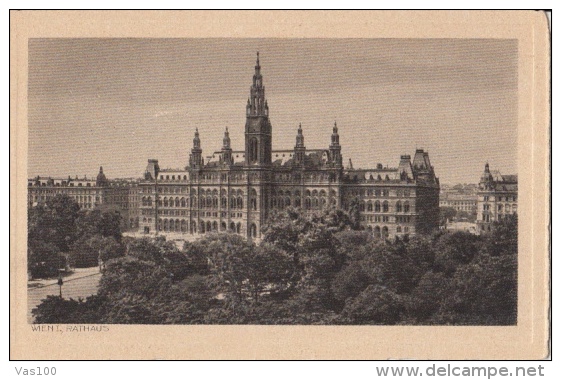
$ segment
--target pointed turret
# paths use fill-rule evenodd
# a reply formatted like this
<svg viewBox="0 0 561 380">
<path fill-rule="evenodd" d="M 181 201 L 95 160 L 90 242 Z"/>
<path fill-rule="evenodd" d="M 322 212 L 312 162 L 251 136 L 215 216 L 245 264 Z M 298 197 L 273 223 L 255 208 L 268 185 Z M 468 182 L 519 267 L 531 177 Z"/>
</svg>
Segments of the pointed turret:
<svg viewBox="0 0 561 380">
<path fill-rule="evenodd" d="M 299 126 L 297 133 L 296 140 L 296 144 L 294 150 L 295 164 L 300 165 L 304 164 L 305 158 L 305 153 L 306 149 L 304 143 L 304 139 L 301 122 Z"/>
<path fill-rule="evenodd" d="M 104 173 L 103 172 L 103 168 L 104 167 L 100 166 L 99 172 L 97 176 L 96 182 L 96 186 L 101 187 L 106 186 L 108 183 L 107 179 Z"/>
<path fill-rule="evenodd" d="M 231 143 L 228 130 L 228 126 L 227 128 L 226 126 L 223 140 L 222 155 L 222 162 L 226 164 L 231 164 L 232 162 L 232 154 Z"/>
<path fill-rule="evenodd" d="M 304 147 L 304 137 L 303 135 L 302 126 L 300 122 L 299 127 L 297 132 L 296 141 L 296 146 L 297 148 L 301 148 Z"/>
<path fill-rule="evenodd" d="M 490 171 L 488 161 L 485 165 L 484 171 L 481 177 L 480 182 L 480 187 L 484 189 L 491 189 L 493 186 L 493 177 Z"/>
<path fill-rule="evenodd" d="M 229 135 L 228 127 L 226 127 L 225 130 L 223 141 L 223 148 L 221 149 L 231 149 L 231 143 Z"/>
<path fill-rule="evenodd" d="M 331 138 L 331 143 L 329 148 L 330 150 L 330 164 L 336 167 L 342 167 L 342 162 L 341 147 L 339 143 L 339 138 L 338 129 L 336 121 L 335 121 Z"/>
<path fill-rule="evenodd" d="M 196 128 L 196 129 L 193 141 L 193 147 L 191 151 L 189 166 L 193 168 L 199 168 L 203 165 L 201 143 L 199 135 L 198 128 Z"/>
</svg>

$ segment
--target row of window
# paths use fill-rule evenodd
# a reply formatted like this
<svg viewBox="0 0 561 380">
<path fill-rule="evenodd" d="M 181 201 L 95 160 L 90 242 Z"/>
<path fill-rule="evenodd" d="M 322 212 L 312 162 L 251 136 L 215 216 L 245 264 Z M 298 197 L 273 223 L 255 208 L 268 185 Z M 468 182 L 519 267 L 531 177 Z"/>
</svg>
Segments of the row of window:
<svg viewBox="0 0 561 380">
<path fill-rule="evenodd" d="M 385 213 L 390 212 L 390 203 L 387 201 L 379 202 L 381 201 L 375 201 L 374 203 L 370 201 L 364 202 L 366 201 L 361 201 L 359 205 L 359 211 L 364 212 L 374 212 L 378 213 L 381 212 Z M 394 206 L 396 214 L 402 212 L 407 213 L 411 211 L 410 205 L 408 201 L 403 202 L 397 201 Z M 350 208 L 349 204 L 346 208 Z"/>
<path fill-rule="evenodd" d="M 509 202 L 509 201 L 516 202 L 517 198 L 516 196 L 499 196 L 495 198 L 497 198 L 497 201 L 501 202 L 504 198 L 504 201 Z M 490 200 L 490 196 L 484 196 L 484 201 L 487 202 Z"/>
<path fill-rule="evenodd" d="M 499 204 L 498 206 L 497 204 L 497 211 L 499 212 L 503 212 L 510 213 L 512 209 L 512 212 L 517 212 L 517 206 L 518 205 L 514 204 L 512 206 L 508 204 L 507 205 L 503 205 Z M 489 204 L 484 204 L 483 207 L 483 211 L 490 211 L 491 209 L 491 205 Z"/>
<path fill-rule="evenodd" d="M 187 220 L 171 219 L 158 219 L 158 230 L 165 232 L 180 232 L 184 233 L 188 231 L 192 234 L 197 233 L 218 232 L 219 230 L 223 232 L 230 231 L 230 232 L 241 233 L 242 229 L 241 223 L 231 222 L 229 227 L 226 222 L 221 222 L 219 227 L 219 223 L 216 221 L 200 221 L 197 227 L 197 222 L 193 221 L 189 223 Z M 250 225 L 250 234 L 253 238 L 257 236 L 257 227 L 254 223 Z M 148 223 L 152 220 L 144 217 L 143 222 Z"/>
<path fill-rule="evenodd" d="M 68 184 L 65 181 L 64 183 L 60 183 L 48 184 L 47 183 L 35 184 L 35 186 L 40 187 L 54 186 L 55 187 L 72 187 L 76 186 L 72 182 Z M 95 183 L 86 183 L 86 186 L 83 186 L 83 183 L 77 183 L 76 187 L 95 187 Z M 29 181 L 28 186 L 34 186 L 34 185 L 31 181 L 30 183 Z"/>
</svg>

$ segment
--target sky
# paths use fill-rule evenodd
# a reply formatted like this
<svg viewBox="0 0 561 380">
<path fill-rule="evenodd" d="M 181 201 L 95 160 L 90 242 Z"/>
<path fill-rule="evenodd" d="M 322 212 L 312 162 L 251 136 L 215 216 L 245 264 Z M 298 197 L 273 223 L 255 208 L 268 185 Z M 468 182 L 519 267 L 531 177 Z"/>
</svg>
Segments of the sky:
<svg viewBox="0 0 561 380">
<path fill-rule="evenodd" d="M 301 122 L 307 149 L 328 148 L 334 121 L 338 124 L 344 162 L 351 158 L 355 168 L 372 168 L 378 163 L 396 168 L 401 154 L 414 154 L 416 148 L 427 149 L 440 183 L 478 183 L 486 161 L 504 174 L 517 174 L 518 54 L 516 40 L 482 39 L 29 39 L 28 121 L 29 133 L 28 176 L 95 176 L 102 165 L 108 178 L 142 177 L 148 158 L 157 158 L 162 168 L 182 168 L 187 165 L 195 129 L 199 128 L 204 157 L 221 148 L 224 129 L 229 128 L 233 150 L 244 150 L 245 109 L 258 50 L 273 131 L 273 149 L 293 149 L 299 123 Z"/>
</svg>

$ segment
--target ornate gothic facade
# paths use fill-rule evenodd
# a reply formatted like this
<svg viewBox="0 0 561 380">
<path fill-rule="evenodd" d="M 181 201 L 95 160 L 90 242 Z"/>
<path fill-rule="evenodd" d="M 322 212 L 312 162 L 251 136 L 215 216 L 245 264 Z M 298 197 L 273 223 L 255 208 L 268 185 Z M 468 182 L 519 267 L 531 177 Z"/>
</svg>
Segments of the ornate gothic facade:
<svg viewBox="0 0 561 380">
<path fill-rule="evenodd" d="M 344 167 L 337 125 L 333 126 L 330 146 L 326 149 L 306 149 L 302 127 L 298 128 L 294 149 L 272 150 L 272 129 L 258 54 L 249 98 L 246 107 L 245 150 L 232 150 L 228 128 L 224 133 L 222 148 L 204 159 L 198 130 L 196 129 L 188 165 L 182 170 L 160 170 L 157 160 L 150 159 L 139 187 L 141 200 L 139 218 L 141 232 L 151 234 L 155 232 L 169 234 L 201 234 L 213 231 L 232 231 L 252 239 L 261 237 L 261 229 L 272 210 L 295 206 L 307 213 L 320 212 L 330 207 L 348 209 L 355 198 L 358 203 L 362 224 L 377 237 L 386 237 L 429 232 L 438 227 L 439 183 L 426 151 L 417 149 L 414 156 L 402 155 L 397 168 L 388 168 L 378 164 L 374 169 L 353 169 L 351 161 Z"/>
</svg>

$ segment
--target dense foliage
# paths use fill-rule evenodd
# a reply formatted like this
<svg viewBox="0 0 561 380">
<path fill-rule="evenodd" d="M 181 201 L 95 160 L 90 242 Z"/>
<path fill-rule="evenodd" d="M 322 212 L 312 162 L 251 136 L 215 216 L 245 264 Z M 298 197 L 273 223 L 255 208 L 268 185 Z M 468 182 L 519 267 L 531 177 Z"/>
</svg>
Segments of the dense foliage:
<svg viewBox="0 0 561 380">
<path fill-rule="evenodd" d="M 97 266 L 100 260 L 104 262 L 112 258 L 123 256 L 124 252 L 120 224 L 122 219 L 120 214 L 114 211 L 82 210 L 74 199 L 66 195 L 57 195 L 48 199 L 45 204 L 29 208 L 28 213 L 28 269 L 33 277 L 50 277 L 58 275 L 58 271 L 66 266 L 85 267 Z"/>
<path fill-rule="evenodd" d="M 34 310 L 38 322 L 161 324 L 355 324 L 378 325 L 412 324 L 423 325 L 511 325 L 517 323 L 517 217 L 496 224 L 493 232 L 482 236 L 474 236 L 463 232 L 445 233 L 384 241 L 376 240 L 369 232 L 353 229 L 356 225 L 354 218 L 343 212 L 334 210 L 320 215 L 305 217 L 296 210 L 290 209 L 273 215 L 264 229 L 265 236 L 258 246 L 235 234 L 210 234 L 179 249 L 175 244 L 164 239 L 137 239 L 127 243 L 126 256 L 109 260 L 101 280 L 98 294 L 85 300 L 65 300 L 50 298 Z M 61 309 L 70 310 L 65 314 L 59 313 Z"/>
</svg>

